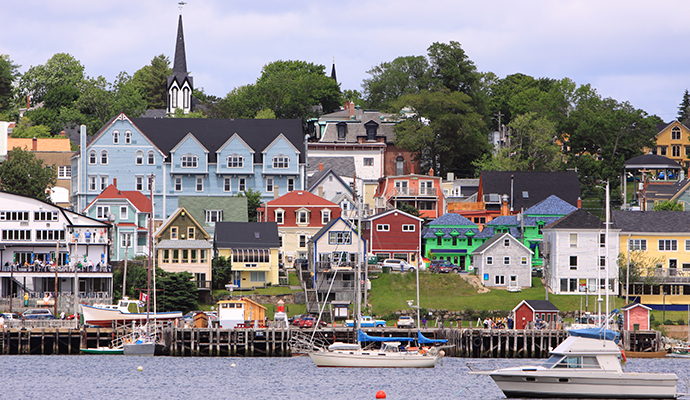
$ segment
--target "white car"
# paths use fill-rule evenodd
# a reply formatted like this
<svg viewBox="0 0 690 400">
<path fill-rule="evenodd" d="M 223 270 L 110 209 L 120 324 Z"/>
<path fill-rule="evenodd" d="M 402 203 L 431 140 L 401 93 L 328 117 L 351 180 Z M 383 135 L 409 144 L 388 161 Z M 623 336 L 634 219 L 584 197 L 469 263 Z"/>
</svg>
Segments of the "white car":
<svg viewBox="0 0 690 400">
<path fill-rule="evenodd" d="M 396 326 L 399 328 L 413 328 L 415 327 L 415 323 L 414 319 L 410 316 L 400 316 L 398 320 L 397 321 Z"/>
<path fill-rule="evenodd" d="M 415 271 L 415 266 L 406 262 L 406 261 L 398 259 L 385 259 L 382 263 L 382 267 L 390 267 L 394 270 L 398 270 L 402 272 L 406 270 L 411 272 Z"/>
</svg>

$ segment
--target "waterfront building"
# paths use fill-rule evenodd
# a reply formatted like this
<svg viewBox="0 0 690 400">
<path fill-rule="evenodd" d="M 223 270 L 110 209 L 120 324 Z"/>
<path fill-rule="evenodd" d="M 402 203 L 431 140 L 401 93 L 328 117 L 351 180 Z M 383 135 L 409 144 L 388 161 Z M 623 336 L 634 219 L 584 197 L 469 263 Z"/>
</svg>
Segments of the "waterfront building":
<svg viewBox="0 0 690 400">
<path fill-rule="evenodd" d="M 362 236 L 366 239 L 367 247 L 366 254 L 375 256 L 379 262 L 391 258 L 404 260 L 415 266 L 420 265 L 421 253 L 421 236 L 423 219 L 396 209 L 382 212 L 365 219 L 362 223 Z"/>
<path fill-rule="evenodd" d="M 532 270 L 532 251 L 509 233 L 498 233 L 483 243 L 472 252 L 474 265 L 481 283 L 486 287 L 505 288 L 509 290 L 519 290 L 523 288 L 532 286 L 531 274 Z"/>
</svg>

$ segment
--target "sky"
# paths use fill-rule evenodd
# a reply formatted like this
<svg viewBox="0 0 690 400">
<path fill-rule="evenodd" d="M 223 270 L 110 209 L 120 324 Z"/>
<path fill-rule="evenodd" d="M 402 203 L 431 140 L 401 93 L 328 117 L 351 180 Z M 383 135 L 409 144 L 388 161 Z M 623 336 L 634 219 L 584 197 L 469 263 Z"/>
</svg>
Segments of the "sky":
<svg viewBox="0 0 690 400">
<path fill-rule="evenodd" d="M 254 1 L 218 0 L 188 0 L 181 12 L 177 0 L 60 0 L 0 0 L 0 54 L 7 54 L 23 73 L 30 67 L 43 64 L 56 53 L 69 53 L 84 65 L 86 76 L 104 76 L 110 83 L 122 70 L 131 75 L 161 53 L 173 60 L 178 17 L 182 11 L 188 68 L 196 86 L 208 94 L 222 97 L 237 87 L 255 82 L 265 64 L 279 60 L 299 60 L 324 65 L 329 75 L 334 60 L 341 89 L 360 90 L 370 68 L 401 56 L 427 55 L 427 48 L 434 42 L 458 41 L 480 72 L 494 72 L 500 78 L 516 73 L 556 79 L 570 78 L 579 85 L 589 83 L 603 96 L 625 101 L 668 122 L 675 119 L 685 89 L 690 87 L 690 54 L 687 50 L 687 39 L 690 35 L 690 2 L 683 0 L 530 1 L 398 0 L 350 1 L 276 0 Z"/>
</svg>

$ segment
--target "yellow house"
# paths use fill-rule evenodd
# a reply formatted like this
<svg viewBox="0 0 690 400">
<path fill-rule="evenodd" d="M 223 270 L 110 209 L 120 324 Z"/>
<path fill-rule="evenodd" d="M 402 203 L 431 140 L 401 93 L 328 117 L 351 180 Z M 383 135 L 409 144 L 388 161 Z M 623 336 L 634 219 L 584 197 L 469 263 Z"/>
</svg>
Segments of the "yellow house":
<svg viewBox="0 0 690 400">
<path fill-rule="evenodd" d="M 641 274 L 637 279 L 630 278 L 629 296 L 639 297 L 639 302 L 646 305 L 672 306 L 677 305 L 687 306 L 690 302 L 690 213 L 670 211 L 612 211 L 613 225 L 620 230 L 621 261 L 626 262 L 630 259 L 632 264 L 641 265 Z M 620 276 L 620 282 L 625 286 L 626 276 Z"/>
<path fill-rule="evenodd" d="M 651 152 L 658 155 L 664 156 L 672 160 L 677 162 L 686 168 L 690 166 L 690 128 L 689 128 L 677 121 L 672 121 L 671 123 L 661 126 L 656 137 L 656 147 L 651 149 L 645 148 L 645 153 Z"/>
<path fill-rule="evenodd" d="M 232 262 L 232 280 L 228 283 L 240 288 L 262 287 L 279 283 L 279 251 L 280 245 L 277 222 L 217 222 L 215 228 L 215 235 L 214 246 L 217 256 L 223 256 Z"/>
</svg>

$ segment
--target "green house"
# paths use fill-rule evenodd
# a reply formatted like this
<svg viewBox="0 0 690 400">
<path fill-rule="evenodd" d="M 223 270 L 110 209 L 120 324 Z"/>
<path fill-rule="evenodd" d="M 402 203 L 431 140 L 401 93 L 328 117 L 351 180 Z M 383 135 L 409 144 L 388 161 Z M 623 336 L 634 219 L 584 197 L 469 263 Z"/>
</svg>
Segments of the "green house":
<svg viewBox="0 0 690 400">
<path fill-rule="evenodd" d="M 485 239 L 478 239 L 477 236 L 481 233 L 477 225 L 468 219 L 458 214 L 452 213 L 447 213 L 433 220 L 422 230 L 422 240 L 424 247 L 424 254 L 429 260 L 441 259 L 450 261 L 452 263 L 461 267 L 465 270 L 472 264 L 471 255 L 472 251 L 483 243 Z"/>
</svg>

